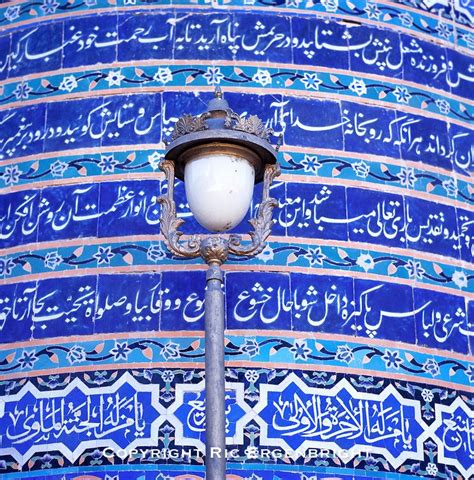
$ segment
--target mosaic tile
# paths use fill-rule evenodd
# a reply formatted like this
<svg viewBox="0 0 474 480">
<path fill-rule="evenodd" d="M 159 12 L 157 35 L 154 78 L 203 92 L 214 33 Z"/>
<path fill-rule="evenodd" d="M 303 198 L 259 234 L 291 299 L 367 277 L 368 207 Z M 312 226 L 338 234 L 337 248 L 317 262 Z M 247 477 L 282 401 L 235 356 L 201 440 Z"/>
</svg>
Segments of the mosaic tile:
<svg viewBox="0 0 474 480">
<path fill-rule="evenodd" d="M 39 203 L 38 224 L 38 241 L 54 240 L 61 239 L 87 237 L 93 237 L 98 235 L 99 202 L 99 185 L 90 185 L 44 189 L 41 193 L 41 199 Z"/>
<path fill-rule="evenodd" d="M 333 148 L 342 149 L 343 141 L 341 115 L 340 107 L 339 103 L 326 101 L 325 102 L 311 101 L 304 99 L 296 99 L 292 101 L 292 108 L 290 115 L 291 124 L 286 129 L 284 139 L 286 144 L 293 145 L 305 145 L 321 148 L 332 144 Z M 315 117 L 311 114 L 313 108 L 316 111 L 325 112 L 325 117 Z M 315 130 L 320 134 L 316 137 L 314 134 Z M 286 103 L 290 100 L 285 99 Z"/>
<path fill-rule="evenodd" d="M 64 24 L 64 39 L 62 44 L 63 62 L 63 67 L 67 68 L 85 65 L 93 65 L 99 63 L 113 63 L 117 57 L 117 15 L 101 15 L 100 18 L 96 16 L 68 19 Z"/>
<path fill-rule="evenodd" d="M 205 272 L 188 272 L 191 282 L 183 282 L 182 275 L 178 272 L 163 272 L 162 277 L 162 291 L 160 301 L 161 312 L 160 321 L 160 331 L 185 331 L 190 329 L 197 330 L 204 330 L 204 296 Z"/>
<path fill-rule="evenodd" d="M 339 240 L 347 240 L 346 204 L 345 189 L 341 187 L 309 184 L 288 184 L 286 196 L 281 203 L 286 204 L 286 214 L 284 218 L 279 216 L 278 223 L 285 226 L 287 230 L 287 235 L 291 237 L 328 238 Z"/>
<path fill-rule="evenodd" d="M 19 76 L 40 71 L 55 70 L 62 68 L 62 59 L 61 54 L 63 38 L 63 23 L 59 22 L 53 24 L 43 25 L 39 28 L 32 27 L 12 32 L 9 69 L 9 77 Z"/>
<path fill-rule="evenodd" d="M 434 166 L 448 170 L 452 169 L 452 156 L 451 143 L 448 134 L 446 123 L 433 119 L 429 119 L 418 116 L 412 116 L 408 115 L 403 112 L 397 112 L 397 121 L 399 127 L 401 158 L 405 160 L 420 161 L 426 162 Z M 471 169 L 468 165 L 463 170 L 465 174 Z"/>
<path fill-rule="evenodd" d="M 344 104 L 342 113 L 338 102 L 295 99 L 290 110 L 286 111 L 288 100 L 267 96 L 254 97 L 256 113 L 270 111 L 269 125 L 276 128 L 276 133 L 285 128 L 285 144 L 321 148 L 328 145 L 342 150 L 342 125 L 344 125 L 344 140 L 346 152 L 357 151 L 365 144 L 367 153 L 380 154 L 382 146 L 396 157 L 397 147 L 400 143 L 402 159 L 422 161 L 451 171 L 453 159 L 457 167 L 467 173 L 470 168 L 469 131 L 461 126 L 452 130 L 452 140 L 457 142 L 457 154 L 453 152 L 445 123 L 437 120 L 429 120 L 420 116 L 397 113 L 396 119 L 382 109 Z M 178 110 L 190 112 L 186 104 L 195 96 L 190 94 L 175 102 L 176 94 L 163 95 L 163 119 L 160 112 L 148 115 L 147 111 L 161 102 L 159 95 L 144 95 L 116 96 L 112 99 L 91 99 L 66 102 L 66 110 L 62 109 L 63 104 L 52 103 L 48 106 L 47 125 L 42 128 L 44 111 L 38 107 L 26 107 L 20 126 L 26 133 L 19 138 L 13 132 L 17 126 L 18 119 L 15 112 L 6 117 L 5 123 L 7 130 L 1 151 L 5 157 L 11 157 L 18 149 L 25 155 L 44 139 L 44 148 L 56 150 L 95 146 L 100 143 L 105 146 L 137 141 L 157 144 L 160 137 L 160 124 L 169 125 L 169 118 L 177 118 Z M 237 110 L 245 112 L 242 95 L 229 93 L 227 97 Z M 308 108 L 324 110 L 327 115 L 317 121 L 307 115 Z M 59 125 L 64 115 L 73 109 L 76 113 L 74 119 L 65 126 Z M 40 127 L 32 131 L 32 121 L 39 122 Z M 167 139 L 170 127 L 164 127 L 162 132 Z M 432 126 L 430 135 L 426 135 L 427 122 Z M 313 132 L 319 132 L 317 142 Z M 194 102 L 194 109 L 198 109 L 199 105 Z M 398 140 L 397 127 L 400 133 Z"/>
<path fill-rule="evenodd" d="M 157 11 L 152 14 L 142 15 L 119 14 L 118 19 L 118 37 L 120 41 L 118 51 L 118 61 L 123 61 L 156 58 L 171 58 L 174 36 L 170 37 L 169 32 L 173 25 L 172 18 L 167 14 L 161 14 Z"/>
<path fill-rule="evenodd" d="M 332 432 L 325 459 L 328 465 L 341 466 L 341 461 L 356 474 L 365 474 L 364 465 L 385 463 L 387 471 L 393 472 L 402 465 L 404 470 L 439 468 L 429 466 L 435 453 L 443 456 L 446 465 L 438 464 L 442 470 L 453 466 L 469 476 L 471 466 L 455 455 L 459 448 L 446 449 L 443 437 L 449 429 L 449 419 L 455 417 L 459 423 L 470 417 L 471 410 L 465 400 L 452 391 L 403 381 L 389 382 L 383 379 L 325 373 L 317 376 L 315 372 L 235 368 L 227 370 L 227 402 L 230 412 L 228 428 L 229 434 L 235 433 L 229 443 L 234 452 L 234 459 L 244 458 L 244 451 L 253 452 L 244 464 L 258 470 L 258 465 L 282 463 L 282 457 L 268 461 L 263 452 L 268 446 L 288 457 L 294 466 L 306 464 L 304 471 L 318 466 L 322 454 L 310 455 L 308 450 L 322 448 L 317 436 Z M 9 448 L 7 455 L 23 463 L 49 439 L 42 433 L 50 424 L 50 429 L 58 428 L 57 415 L 64 415 L 64 422 L 71 413 L 63 409 L 66 402 L 72 407 L 77 404 L 74 422 L 91 433 L 88 440 L 79 441 L 71 432 L 66 433 L 65 442 L 46 457 L 34 456 L 29 467 L 51 464 L 70 465 L 80 457 L 82 462 L 100 464 L 105 455 L 117 456 L 113 449 L 130 445 L 130 441 L 124 438 L 127 426 L 138 424 L 142 433 L 131 445 L 135 449 L 135 461 L 149 464 L 150 435 L 157 435 L 157 448 L 177 449 L 177 458 L 155 459 L 155 467 L 170 460 L 176 464 L 187 445 L 195 447 L 191 458 L 198 458 L 202 451 L 199 433 L 203 431 L 203 423 L 199 420 L 204 402 L 198 395 L 204 386 L 198 374 L 176 370 L 137 370 L 105 375 L 75 375 L 73 379 L 51 383 L 39 377 L 13 387 L 2 410 L 2 422 L 16 435 L 0 448 Z M 31 438 L 19 444 L 18 439 L 25 435 L 21 421 L 14 424 L 4 414 L 16 406 L 19 420 L 26 415 L 41 418 L 41 427 L 35 434 L 35 444 Z M 110 422 L 117 413 L 128 420 L 121 428 L 111 427 Z M 98 419 L 91 426 L 89 409 L 79 407 L 87 399 Z M 353 442 L 339 431 L 354 424 Z M 323 421 L 328 415 L 341 420 L 325 425 Z M 107 438 L 111 447 L 107 450 L 97 436 Z M 172 432 L 182 432 L 173 442 L 168 434 Z M 309 408 L 300 408 L 294 414 L 292 408 L 306 404 Z M 113 405 L 109 398 L 120 398 L 119 404 Z M 308 428 L 312 430 L 312 440 L 306 440 Z M 270 400 L 280 407 L 270 410 Z M 47 385 L 48 390 L 42 391 L 37 387 Z M 186 403 L 186 395 L 194 400 Z M 341 458 L 341 449 L 348 453 Z M 386 442 L 385 429 L 390 433 Z M 267 378 L 273 372 L 273 382 Z M 382 414 L 384 427 L 380 427 Z M 251 430 L 254 435 L 244 435 Z M 145 401 L 151 406 L 145 409 Z M 354 405 L 349 411 L 347 405 Z"/>
<path fill-rule="evenodd" d="M 459 237 L 457 225 L 456 213 L 455 209 L 449 208 L 445 208 L 440 205 L 430 203 L 423 200 L 406 197 L 404 198 L 406 231 L 405 232 L 408 248 L 414 248 L 418 250 L 425 250 L 448 257 L 459 258 Z"/>
<path fill-rule="evenodd" d="M 461 53 L 454 50 L 447 50 L 447 59 L 450 70 L 448 80 L 452 93 L 468 98 L 473 99 L 474 95 L 468 85 L 472 80 L 472 58 L 462 55 Z"/>
<path fill-rule="evenodd" d="M 402 77 L 404 62 L 403 50 L 401 47 L 401 41 L 400 34 L 392 32 L 380 31 L 374 34 L 370 28 L 364 26 L 351 28 L 348 31 L 347 37 L 350 54 L 350 68 L 354 71 L 363 71 L 376 74 L 383 74 L 399 78 Z"/>
<path fill-rule="evenodd" d="M 438 302 L 436 294 L 427 290 L 415 288 L 413 291 L 414 299 L 414 305 L 416 328 L 417 344 L 434 348 L 448 348 L 461 353 L 469 354 L 469 339 L 472 328 L 468 326 L 467 310 L 464 299 L 460 297 L 450 296 L 446 296 L 444 302 Z"/>
<path fill-rule="evenodd" d="M 160 193 L 160 183 L 155 181 L 137 181 L 124 183 L 101 183 L 100 188 L 100 204 L 98 208 L 98 236 L 104 237 L 119 236 L 125 232 L 133 232 L 143 234 L 156 234 L 159 230 L 159 219 L 161 210 L 156 200 Z"/>
<path fill-rule="evenodd" d="M 255 329 L 266 328 L 274 330 L 292 330 L 292 306 L 290 290 L 290 276 L 286 274 L 266 274 L 254 275 L 251 279 L 244 273 L 236 272 L 226 274 L 227 314 L 227 329 Z"/>
<path fill-rule="evenodd" d="M 406 243 L 404 231 L 404 227 L 406 223 L 403 208 L 403 197 L 395 195 L 385 195 L 378 192 L 368 192 L 361 190 L 348 188 L 347 191 L 348 213 L 349 237 L 352 241 L 372 243 L 377 238 L 376 242 L 389 246 L 398 247 L 404 247 Z M 385 223 L 385 219 L 390 220 Z"/>
<path fill-rule="evenodd" d="M 31 338 L 32 318 L 32 311 L 31 306 L 36 293 L 36 284 L 31 282 L 17 284 L 5 285 L 0 286 L 1 298 L 1 308 L 0 323 L 1 341 L 7 343 L 27 340 Z"/>
<path fill-rule="evenodd" d="M 336 25 L 331 22 L 322 20 L 317 20 L 301 17 L 292 17 L 292 23 L 293 45 L 293 60 L 295 64 L 302 65 L 318 65 L 347 70 L 349 69 L 349 57 L 347 49 L 347 40 L 352 30 L 342 25 Z M 307 42 L 309 38 L 313 42 Z"/>
<path fill-rule="evenodd" d="M 383 155 L 387 155 L 394 158 L 400 158 L 400 150 L 399 146 L 401 142 L 397 127 L 397 121 L 395 118 L 395 112 L 388 110 L 383 111 L 369 107 L 358 105 L 354 103 L 341 102 L 342 118 L 344 125 L 344 147 L 346 151 L 359 152 L 367 152 L 369 149 L 373 154 Z M 365 83 L 361 80 L 353 86 L 365 90 Z"/>
<path fill-rule="evenodd" d="M 449 124 L 449 136 L 451 147 L 453 151 L 453 161 L 454 169 L 459 172 L 472 172 L 474 163 L 473 158 L 472 151 L 469 151 L 468 145 L 473 145 L 473 135 L 472 131 L 457 125 L 453 125 Z"/>
<path fill-rule="evenodd" d="M 474 347 L 472 293 L 472 92 L 472 13 L 465 1 L 446 1 L 250 0 L 151 2 L 139 0 L 25 1 L 0 4 L 0 433 L 0 477 L 36 480 L 192 480 L 205 478 L 204 312 L 205 267 L 200 259 L 186 260 L 172 256 L 159 233 L 158 196 L 168 192 L 159 165 L 178 116 L 201 113 L 218 84 L 232 108 L 241 115 L 257 114 L 274 132 L 271 143 L 279 146 L 283 175 L 272 184 L 271 195 L 278 201 L 271 240 L 256 257 L 230 257 L 225 266 L 226 323 L 227 439 L 232 452 L 226 470 L 235 480 L 400 479 L 430 478 L 467 479 L 473 476 L 468 430 L 473 416 Z M 183 182 L 175 182 L 177 209 L 185 234 L 202 233 L 187 204 Z M 244 222 L 231 233 L 244 234 L 262 199 L 259 185 Z"/>
<path fill-rule="evenodd" d="M 67 332 L 70 335 L 85 335 L 92 334 L 94 330 L 94 320 L 97 286 L 97 279 L 94 275 L 85 277 L 71 278 L 59 287 L 57 280 L 52 279 L 39 282 L 36 289 L 36 298 L 27 306 L 32 306 L 31 329 L 32 337 L 36 339 L 46 338 Z"/>
<path fill-rule="evenodd" d="M 149 331 L 158 330 L 162 309 L 161 305 L 162 297 L 161 291 L 162 279 L 160 274 L 146 275 L 132 275 L 125 276 L 119 275 L 100 275 L 98 279 L 96 303 L 94 315 L 94 333 L 138 331 Z M 133 296 L 126 293 L 133 292 Z"/>
<path fill-rule="evenodd" d="M 9 60 L 8 56 L 10 52 L 10 47 L 11 39 L 10 35 L 1 35 L 0 38 L 0 80 L 6 79 L 8 75 L 8 68 Z"/>
<path fill-rule="evenodd" d="M 473 238 L 474 234 L 473 230 L 473 224 L 472 213 L 462 209 L 457 209 L 458 221 L 458 225 L 460 240 L 460 251 L 462 259 L 468 262 L 472 262 L 474 257 L 473 246 Z"/>
</svg>

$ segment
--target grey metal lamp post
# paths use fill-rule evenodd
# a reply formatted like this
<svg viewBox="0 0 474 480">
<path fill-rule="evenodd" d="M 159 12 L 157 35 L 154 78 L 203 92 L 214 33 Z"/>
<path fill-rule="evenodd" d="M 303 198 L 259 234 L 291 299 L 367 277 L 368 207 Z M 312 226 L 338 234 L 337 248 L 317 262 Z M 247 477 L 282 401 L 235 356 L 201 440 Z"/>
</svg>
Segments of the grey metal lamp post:
<svg viewBox="0 0 474 480">
<path fill-rule="evenodd" d="M 168 193 L 158 199 L 162 206 L 160 225 L 165 243 L 170 251 L 178 257 L 193 258 L 201 256 L 207 264 L 205 303 L 205 387 L 206 409 L 206 480 L 224 480 L 226 471 L 225 436 L 224 302 L 222 265 L 229 255 L 250 256 L 261 252 L 270 233 L 273 222 L 272 213 L 278 202 L 268 195 L 272 180 L 281 173 L 276 160 L 276 150 L 268 142 L 272 131 L 266 128 L 258 117 L 252 116 L 242 118 L 230 109 L 220 90 L 216 89 L 215 96 L 209 103 L 207 111 L 198 116 L 184 115 L 177 122 L 160 168 L 164 171 L 168 185 Z M 252 197 L 254 184 L 263 180 L 263 197 L 256 216 L 250 220 L 253 229 L 250 233 L 250 242 L 243 242 L 239 235 L 215 235 L 183 239 L 179 228 L 185 221 L 177 217 L 174 196 L 175 176 L 185 182 L 186 196 L 192 212 L 199 223 L 211 232 L 225 232 L 240 223 L 248 210 Z"/>
</svg>

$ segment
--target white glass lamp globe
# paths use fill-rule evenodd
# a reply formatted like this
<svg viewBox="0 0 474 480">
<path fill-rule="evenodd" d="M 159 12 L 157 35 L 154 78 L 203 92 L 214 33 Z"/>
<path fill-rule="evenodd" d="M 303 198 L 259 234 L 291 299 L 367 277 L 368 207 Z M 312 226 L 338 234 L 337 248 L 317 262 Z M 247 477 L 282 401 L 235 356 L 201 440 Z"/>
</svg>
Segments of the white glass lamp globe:
<svg viewBox="0 0 474 480">
<path fill-rule="evenodd" d="M 247 148 L 237 145 L 218 143 L 193 147 L 182 155 L 181 160 L 185 162 L 184 173 L 186 196 L 192 213 L 200 225 L 212 232 L 224 232 L 233 228 L 239 224 L 245 216 L 249 208 L 253 193 L 255 181 L 255 167 L 260 163 L 256 154 Z"/>
</svg>

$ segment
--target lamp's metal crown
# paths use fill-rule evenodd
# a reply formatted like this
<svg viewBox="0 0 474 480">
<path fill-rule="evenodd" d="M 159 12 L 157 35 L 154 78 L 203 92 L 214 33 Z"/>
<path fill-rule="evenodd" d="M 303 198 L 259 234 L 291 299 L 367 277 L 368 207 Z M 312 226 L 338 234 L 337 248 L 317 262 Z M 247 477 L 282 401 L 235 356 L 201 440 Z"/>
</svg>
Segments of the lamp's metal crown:
<svg viewBox="0 0 474 480">
<path fill-rule="evenodd" d="M 214 94 L 214 98 L 209 102 L 207 111 L 197 116 L 186 114 L 178 119 L 171 137 L 173 142 L 184 135 L 196 132 L 207 130 L 225 129 L 239 131 L 254 135 L 269 142 L 270 136 L 274 133 L 272 129 L 265 127 L 264 123 L 258 116 L 254 115 L 247 117 L 241 117 L 230 108 L 227 101 L 223 97 L 220 87 L 217 87 Z"/>
</svg>

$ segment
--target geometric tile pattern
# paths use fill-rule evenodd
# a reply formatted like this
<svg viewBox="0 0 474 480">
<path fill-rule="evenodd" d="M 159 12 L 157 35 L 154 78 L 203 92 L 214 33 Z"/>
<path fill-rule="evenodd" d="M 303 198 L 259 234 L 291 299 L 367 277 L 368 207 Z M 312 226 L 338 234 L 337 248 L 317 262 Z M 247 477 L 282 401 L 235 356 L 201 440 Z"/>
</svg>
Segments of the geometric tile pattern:
<svg viewBox="0 0 474 480">
<path fill-rule="evenodd" d="M 326 448 L 336 451 L 344 450 L 343 462 L 347 462 L 365 448 L 369 448 L 371 452 L 382 453 L 396 467 L 409 458 L 421 460 L 423 456 L 423 442 L 428 436 L 427 428 L 421 417 L 420 405 L 414 401 L 404 401 L 391 384 L 382 394 L 365 394 L 359 397 L 349 382 L 343 380 L 327 391 L 316 388 L 309 388 L 295 375 L 291 374 L 278 386 L 262 386 L 261 391 L 261 399 L 254 409 L 259 413 L 262 436 L 262 444 L 280 447 L 303 456 L 309 448 Z"/>
<path fill-rule="evenodd" d="M 472 445 L 472 431 L 474 419 L 474 412 L 461 398 L 457 398 L 449 407 L 441 406 L 437 407 L 437 412 L 436 419 L 431 429 L 435 434 L 440 435 L 440 442 L 438 443 L 440 452 L 439 458 L 441 462 L 457 467 L 467 477 L 472 476 L 474 472 Z"/>
<path fill-rule="evenodd" d="M 138 445 L 152 445 L 160 423 L 159 416 L 165 412 L 158 402 L 157 392 L 150 386 L 140 386 L 130 375 L 126 374 L 112 386 L 95 389 L 90 389 L 76 378 L 63 390 L 41 392 L 28 382 L 16 395 L 7 396 L 0 404 L 0 415 L 3 419 L 2 424 L 3 437 L 1 453 L 11 455 L 23 465 L 34 453 L 49 450 L 57 450 L 73 463 L 87 447 L 133 448 Z"/>
<path fill-rule="evenodd" d="M 235 380 L 227 383 L 227 445 L 232 454 L 231 463 L 263 464 L 270 458 L 277 463 L 299 464 L 298 458 L 315 468 L 327 457 L 326 465 L 345 465 L 352 468 L 360 463 L 376 465 L 381 456 L 386 459 L 385 468 L 389 473 L 397 470 L 421 474 L 435 469 L 432 457 L 438 454 L 445 464 L 457 469 L 467 478 L 472 474 L 472 464 L 469 460 L 469 427 L 474 414 L 471 403 L 451 390 L 401 381 L 390 382 L 379 378 L 328 373 L 316 375 L 308 371 L 236 368 L 227 370 L 228 378 Z M 0 404 L 0 415 L 3 431 L 1 451 L 5 459 L 11 457 L 22 463 L 45 465 L 71 463 L 78 459 L 93 465 L 100 465 L 110 458 L 140 459 L 140 463 L 160 465 L 167 463 L 178 464 L 185 459 L 196 465 L 202 462 L 205 420 L 204 415 L 203 382 L 195 383 L 202 376 L 173 369 L 160 370 L 141 370 L 92 378 L 88 374 L 77 376 L 65 387 L 58 382 L 38 389 L 44 382 L 28 382 L 22 386 L 15 386 Z M 36 452 L 41 452 L 48 445 L 48 456 L 31 456 Z M 60 435 L 61 442 L 51 442 Z"/>
<path fill-rule="evenodd" d="M 174 426 L 176 430 L 176 445 L 193 446 L 201 452 L 205 452 L 205 427 L 206 423 L 205 412 L 205 385 L 202 383 L 185 385 L 181 384 L 176 384 L 176 399 L 174 403 L 167 411 L 168 419 Z M 244 385 L 240 383 L 233 383 L 227 382 L 226 387 L 226 443 L 230 445 L 242 445 L 244 441 L 244 427 L 251 416 L 249 407 L 244 399 Z"/>
</svg>

